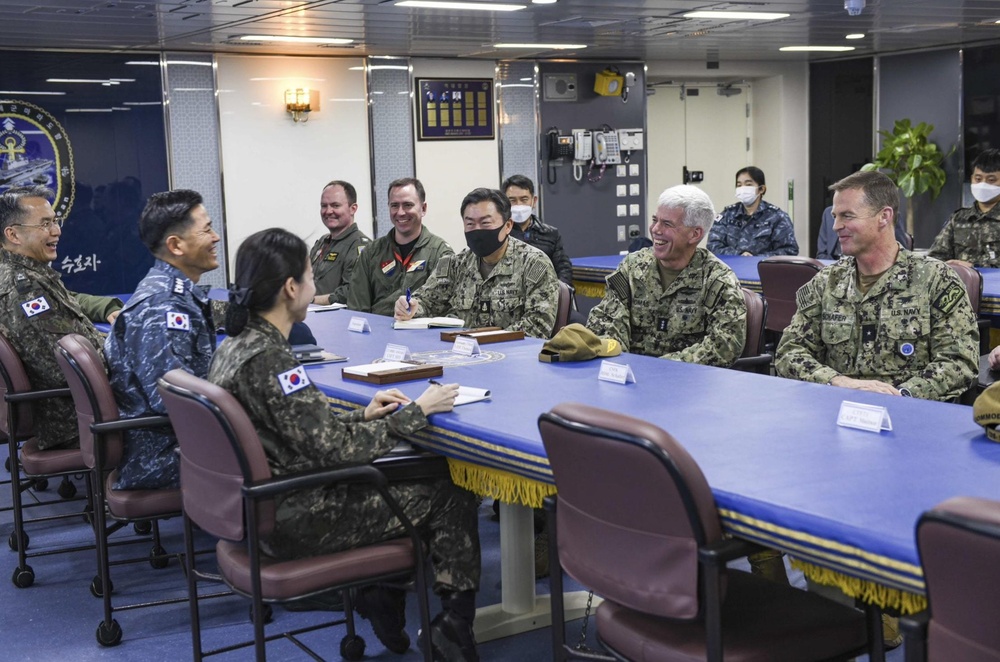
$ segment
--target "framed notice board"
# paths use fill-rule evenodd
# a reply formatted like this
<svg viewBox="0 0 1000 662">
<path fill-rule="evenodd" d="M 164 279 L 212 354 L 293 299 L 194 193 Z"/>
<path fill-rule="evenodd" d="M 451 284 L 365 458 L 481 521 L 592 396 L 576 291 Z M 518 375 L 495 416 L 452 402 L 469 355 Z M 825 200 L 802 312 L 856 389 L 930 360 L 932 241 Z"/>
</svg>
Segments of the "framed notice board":
<svg viewBox="0 0 1000 662">
<path fill-rule="evenodd" d="M 495 138 L 495 118 L 492 79 L 452 78 L 417 78 L 416 83 L 416 100 L 418 120 L 418 140 L 488 140 Z"/>
</svg>

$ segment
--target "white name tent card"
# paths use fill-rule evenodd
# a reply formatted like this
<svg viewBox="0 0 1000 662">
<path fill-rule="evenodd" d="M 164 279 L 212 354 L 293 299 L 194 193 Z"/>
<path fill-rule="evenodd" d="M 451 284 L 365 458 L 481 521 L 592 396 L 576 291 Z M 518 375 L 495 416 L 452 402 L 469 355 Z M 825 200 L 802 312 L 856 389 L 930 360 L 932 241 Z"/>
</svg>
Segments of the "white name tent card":
<svg viewBox="0 0 1000 662">
<path fill-rule="evenodd" d="M 630 365 L 626 364 L 620 364 L 605 360 L 601 362 L 600 371 L 598 377 L 599 380 L 612 382 L 620 384 L 635 383 L 636 379 Z"/>
<path fill-rule="evenodd" d="M 887 408 L 880 406 L 853 402 L 844 400 L 841 404 L 838 415 L 837 425 L 875 432 L 883 430 L 892 431 L 892 424 Z"/>
<path fill-rule="evenodd" d="M 458 336 L 455 340 L 452 351 L 457 354 L 467 356 L 475 356 L 481 354 L 481 351 L 477 339 L 472 337 L 464 336 Z"/>
<path fill-rule="evenodd" d="M 337 310 L 346 308 L 348 306 L 343 303 L 333 303 L 325 305 L 310 303 L 307 308 L 307 312 L 319 312 Z"/>
<path fill-rule="evenodd" d="M 384 361 L 395 362 L 409 361 L 411 358 L 410 351 L 407 346 L 390 343 L 387 344 L 382 358 Z"/>
<path fill-rule="evenodd" d="M 353 315 L 348 326 L 348 330 L 352 332 L 364 333 L 372 331 L 370 325 L 366 318 Z"/>
</svg>

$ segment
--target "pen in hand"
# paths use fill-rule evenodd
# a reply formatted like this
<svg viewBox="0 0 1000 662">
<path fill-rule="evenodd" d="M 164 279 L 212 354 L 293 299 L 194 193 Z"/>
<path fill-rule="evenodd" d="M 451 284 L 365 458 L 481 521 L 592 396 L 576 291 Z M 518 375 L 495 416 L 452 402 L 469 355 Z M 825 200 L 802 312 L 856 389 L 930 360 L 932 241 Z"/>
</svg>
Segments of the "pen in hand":
<svg viewBox="0 0 1000 662">
<path fill-rule="evenodd" d="M 444 385 L 433 379 L 429 379 L 428 382 L 433 385 L 442 386 Z"/>
<path fill-rule="evenodd" d="M 408 287 L 406 291 L 405 297 L 407 306 L 407 312 L 411 312 L 411 289 Z"/>
</svg>

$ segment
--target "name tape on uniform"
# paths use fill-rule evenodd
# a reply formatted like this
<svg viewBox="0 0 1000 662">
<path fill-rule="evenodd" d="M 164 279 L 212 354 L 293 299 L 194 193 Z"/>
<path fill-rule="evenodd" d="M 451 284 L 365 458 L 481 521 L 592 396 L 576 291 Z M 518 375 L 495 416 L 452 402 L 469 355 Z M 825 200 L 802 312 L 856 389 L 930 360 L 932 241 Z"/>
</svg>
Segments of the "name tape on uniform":
<svg viewBox="0 0 1000 662">
<path fill-rule="evenodd" d="M 892 431 L 892 423 L 886 407 L 846 401 L 841 402 L 836 425 L 875 432 L 883 430 Z"/>
<path fill-rule="evenodd" d="M 620 384 L 635 383 L 636 379 L 630 365 L 626 364 L 621 364 L 605 360 L 602 360 L 598 380 L 603 381 L 607 381 Z"/>
<path fill-rule="evenodd" d="M 350 321 L 348 328 L 348 330 L 352 332 L 363 333 L 370 332 L 371 328 L 367 319 L 363 317 L 353 316 Z"/>
</svg>

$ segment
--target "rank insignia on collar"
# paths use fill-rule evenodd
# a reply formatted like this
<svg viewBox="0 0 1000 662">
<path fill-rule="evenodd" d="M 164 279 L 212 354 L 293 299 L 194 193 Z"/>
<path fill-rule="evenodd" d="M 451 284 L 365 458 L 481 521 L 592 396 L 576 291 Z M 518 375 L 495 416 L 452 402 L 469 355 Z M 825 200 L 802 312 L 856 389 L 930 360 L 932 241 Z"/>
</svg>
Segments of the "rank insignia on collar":
<svg viewBox="0 0 1000 662">
<path fill-rule="evenodd" d="M 310 385 L 310 381 L 303 366 L 299 366 L 295 368 L 277 375 L 278 380 L 284 394 L 287 395 L 298 391 Z"/>
<path fill-rule="evenodd" d="M 29 318 L 47 311 L 51 308 L 44 296 L 42 296 L 35 299 L 22 303 L 21 306 L 27 318 Z"/>
<path fill-rule="evenodd" d="M 177 294 L 183 294 L 185 290 L 184 281 L 180 278 L 175 278 L 174 283 L 173 292 Z"/>
<path fill-rule="evenodd" d="M 188 314 L 178 312 L 170 311 L 166 313 L 166 324 L 168 329 L 180 330 L 185 331 L 190 331 L 190 319 Z"/>
</svg>

